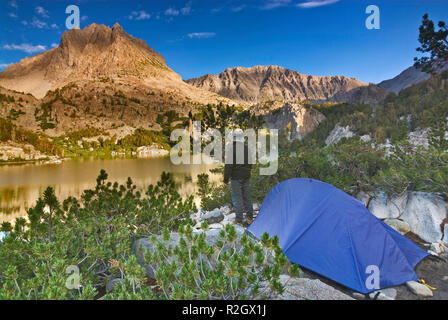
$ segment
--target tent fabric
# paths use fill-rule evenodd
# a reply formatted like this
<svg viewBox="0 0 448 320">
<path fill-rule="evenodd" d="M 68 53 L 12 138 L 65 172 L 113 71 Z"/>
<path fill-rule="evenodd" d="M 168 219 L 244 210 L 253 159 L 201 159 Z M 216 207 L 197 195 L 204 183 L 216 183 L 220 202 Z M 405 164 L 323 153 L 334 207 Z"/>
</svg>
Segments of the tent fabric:
<svg viewBox="0 0 448 320">
<path fill-rule="evenodd" d="M 374 274 L 379 275 L 379 289 L 398 285 L 418 278 L 413 268 L 429 254 L 370 213 L 363 203 L 335 187 L 317 180 L 297 178 L 285 181 L 274 187 L 265 198 L 258 215 L 249 228 L 252 233 L 259 238 L 266 232 L 271 236 L 277 235 L 284 253 L 290 261 L 304 267 L 361 293 L 368 293 L 378 288 L 372 288 Z"/>
</svg>

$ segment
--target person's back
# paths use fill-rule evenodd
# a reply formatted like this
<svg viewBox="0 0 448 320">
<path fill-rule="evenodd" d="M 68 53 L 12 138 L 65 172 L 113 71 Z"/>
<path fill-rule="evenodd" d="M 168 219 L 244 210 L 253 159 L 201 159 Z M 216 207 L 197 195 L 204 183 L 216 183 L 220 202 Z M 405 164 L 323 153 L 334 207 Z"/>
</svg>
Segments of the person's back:
<svg viewBox="0 0 448 320">
<path fill-rule="evenodd" d="M 249 149 L 243 142 L 235 141 L 233 144 L 233 159 L 232 163 L 226 163 L 224 173 L 224 183 L 227 184 L 231 180 L 232 200 L 236 213 L 236 223 L 243 223 L 243 207 L 246 207 L 247 217 L 248 221 L 253 219 L 253 207 L 251 199 L 250 181 L 252 165 L 250 162 L 249 153 Z"/>
<path fill-rule="evenodd" d="M 233 159 L 231 164 L 226 163 L 224 175 L 224 182 L 228 182 L 230 180 L 238 180 L 249 179 L 251 175 L 252 164 L 250 164 L 249 157 L 249 151 L 247 146 L 243 142 L 239 142 L 235 141 L 233 144 Z M 243 154 L 239 154 L 241 150 L 243 150 Z"/>
</svg>

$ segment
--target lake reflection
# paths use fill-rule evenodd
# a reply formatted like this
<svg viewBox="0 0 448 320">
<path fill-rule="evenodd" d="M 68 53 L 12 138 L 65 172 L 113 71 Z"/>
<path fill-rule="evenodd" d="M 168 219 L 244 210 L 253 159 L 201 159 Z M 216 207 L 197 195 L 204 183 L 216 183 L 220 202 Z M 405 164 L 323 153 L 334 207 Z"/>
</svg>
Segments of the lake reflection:
<svg viewBox="0 0 448 320">
<path fill-rule="evenodd" d="M 66 161 L 61 164 L 42 164 L 6 165 L 0 166 L 0 222 L 7 221 L 12 221 L 17 217 L 26 215 L 26 209 L 34 205 L 38 198 L 48 186 L 53 186 L 60 203 L 69 196 L 79 197 L 84 190 L 95 186 L 97 177 L 101 169 L 105 169 L 108 174 L 108 181 L 124 183 L 130 176 L 139 189 L 146 189 L 149 185 L 154 184 L 158 181 L 163 171 L 174 173 L 175 181 L 181 185 L 180 192 L 182 196 L 193 194 L 197 191 L 197 175 L 204 172 L 209 173 L 211 181 L 218 181 L 220 177 L 208 171 L 216 166 L 210 165 L 173 165 L 169 158 L 160 158 L 156 159 L 126 159 L 104 160 L 78 160 Z"/>
</svg>

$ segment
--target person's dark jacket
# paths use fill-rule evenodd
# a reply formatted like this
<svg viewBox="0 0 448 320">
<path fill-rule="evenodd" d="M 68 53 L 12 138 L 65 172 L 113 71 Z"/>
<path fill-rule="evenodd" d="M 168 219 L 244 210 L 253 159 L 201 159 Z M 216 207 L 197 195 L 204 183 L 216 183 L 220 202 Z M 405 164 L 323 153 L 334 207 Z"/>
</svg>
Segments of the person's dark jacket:
<svg viewBox="0 0 448 320">
<path fill-rule="evenodd" d="M 243 144 L 242 142 L 233 142 L 233 164 L 225 164 L 224 175 L 224 183 L 228 183 L 230 179 L 231 180 L 242 180 L 249 179 L 251 175 L 252 164 L 249 163 L 249 153 L 248 146 L 244 145 L 244 164 L 237 164 L 237 152 L 241 147 L 238 148 L 237 144 Z"/>
</svg>

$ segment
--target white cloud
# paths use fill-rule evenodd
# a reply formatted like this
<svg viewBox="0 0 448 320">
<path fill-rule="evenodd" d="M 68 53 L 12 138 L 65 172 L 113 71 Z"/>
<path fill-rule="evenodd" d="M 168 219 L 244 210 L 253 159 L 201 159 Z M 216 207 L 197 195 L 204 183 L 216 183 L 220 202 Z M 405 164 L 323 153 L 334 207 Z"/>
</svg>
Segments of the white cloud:
<svg viewBox="0 0 448 320">
<path fill-rule="evenodd" d="M 5 69 L 11 64 L 0 64 L 0 69 Z"/>
<path fill-rule="evenodd" d="M 192 39 L 197 38 L 197 39 L 212 38 L 216 36 L 216 33 L 212 32 L 197 32 L 193 33 L 187 34 L 188 38 Z"/>
<path fill-rule="evenodd" d="M 144 11 L 133 11 L 128 17 L 128 19 L 133 20 L 138 20 L 136 21 L 143 20 L 147 20 L 151 18 L 151 15 L 148 13 Z"/>
<path fill-rule="evenodd" d="M 21 23 L 25 26 L 31 26 L 38 29 L 59 29 L 58 25 L 54 23 L 50 25 L 48 25 L 48 23 L 35 17 L 33 17 L 32 21 L 28 22 L 29 21 L 23 20 Z"/>
<path fill-rule="evenodd" d="M 48 24 L 46 22 L 42 21 L 35 17 L 33 17 L 33 19 L 31 23 L 29 24 L 32 25 L 34 27 L 39 29 L 48 28 Z"/>
<path fill-rule="evenodd" d="M 190 1 L 180 10 L 182 15 L 187 15 L 191 13 L 192 9 L 192 1 Z"/>
<path fill-rule="evenodd" d="M 215 8 L 211 9 L 211 13 L 217 13 L 222 11 L 224 9 L 221 7 L 219 8 Z"/>
<path fill-rule="evenodd" d="M 59 46 L 57 43 L 52 43 L 51 46 L 53 48 L 55 48 Z"/>
<path fill-rule="evenodd" d="M 247 6 L 248 5 L 245 4 L 241 5 L 237 7 L 231 9 L 231 11 L 235 12 L 239 12 L 245 9 Z"/>
<path fill-rule="evenodd" d="M 14 0 L 13 0 L 9 2 L 9 5 L 14 8 L 18 9 L 18 5 L 16 1 Z"/>
<path fill-rule="evenodd" d="M 341 0 L 312 0 L 314 1 L 309 1 L 297 4 L 298 7 L 305 8 L 310 8 L 323 6 L 339 2 Z"/>
<path fill-rule="evenodd" d="M 177 10 L 172 8 L 168 8 L 165 12 L 165 15 L 168 16 L 177 16 L 181 13 Z"/>
<path fill-rule="evenodd" d="M 290 4 L 291 2 L 291 0 L 269 0 L 265 5 L 261 7 L 261 9 L 268 10 L 274 9 L 276 8 L 285 6 Z"/>
<path fill-rule="evenodd" d="M 29 54 L 45 51 L 47 48 L 46 46 L 42 45 L 32 45 L 27 43 L 23 43 L 19 45 L 13 44 L 8 44 L 3 46 L 3 49 L 8 50 L 9 50 L 23 51 Z"/>
<path fill-rule="evenodd" d="M 165 10 L 164 14 L 167 16 L 173 17 L 181 15 L 189 15 L 192 11 L 192 1 L 190 1 L 186 3 L 184 7 L 179 10 L 171 7 L 166 10 Z"/>
<path fill-rule="evenodd" d="M 12 12 L 10 14 L 9 12 L 9 17 L 13 18 L 17 18 L 18 16 L 18 15 Z"/>
<path fill-rule="evenodd" d="M 42 7 L 41 6 L 37 6 L 35 9 L 36 13 L 42 17 L 45 18 L 49 18 L 48 11 Z"/>
</svg>

